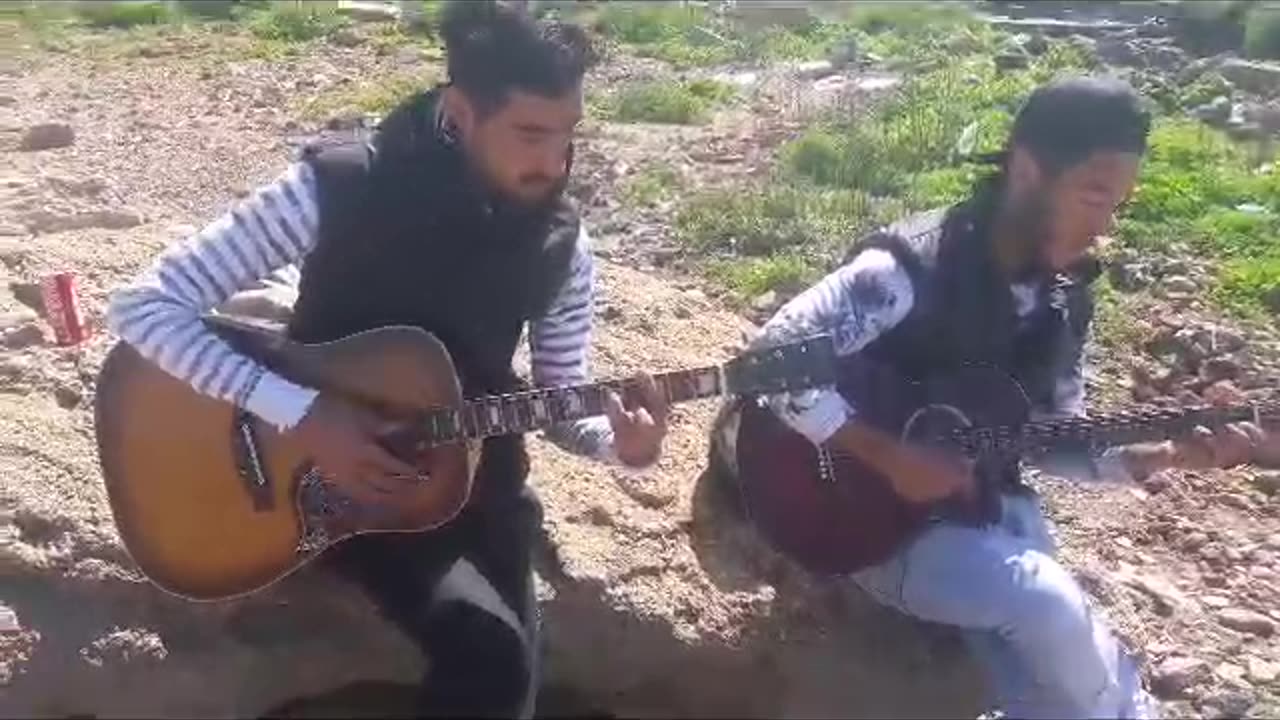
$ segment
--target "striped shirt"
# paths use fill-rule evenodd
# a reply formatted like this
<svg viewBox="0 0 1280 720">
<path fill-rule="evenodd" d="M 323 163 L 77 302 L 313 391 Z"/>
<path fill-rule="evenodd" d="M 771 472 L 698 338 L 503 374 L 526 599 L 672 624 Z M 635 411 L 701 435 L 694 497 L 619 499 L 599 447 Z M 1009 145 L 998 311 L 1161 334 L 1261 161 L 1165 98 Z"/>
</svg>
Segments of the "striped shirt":
<svg viewBox="0 0 1280 720">
<path fill-rule="evenodd" d="M 318 391 L 295 384 L 235 350 L 204 325 L 200 317 L 237 293 L 256 287 L 273 277 L 296 275 L 318 238 L 319 212 L 315 177 L 309 164 L 297 161 L 273 182 L 263 186 L 186 241 L 169 246 L 137 280 L 112 292 L 106 320 L 110 329 L 155 364 L 205 395 L 241 406 L 281 430 L 295 426 L 307 412 Z M 588 356 L 594 308 L 594 266 L 589 237 L 584 228 L 580 233 L 570 272 L 546 314 L 529 327 L 533 383 L 543 386 L 565 386 L 589 380 Z M 578 454 L 616 463 L 610 426 L 604 417 L 592 417 L 550 430 L 550 439 Z"/>
<path fill-rule="evenodd" d="M 819 332 L 831 333 L 837 355 L 847 356 L 858 352 L 906 318 L 914 303 L 913 285 L 905 269 L 890 252 L 877 248 L 865 250 L 784 305 L 765 325 L 755 345 L 775 344 Z M 843 425 L 858 416 L 856 404 L 837 391 L 823 388 L 778 395 L 770 398 L 770 407 L 785 423 L 817 445 L 829 440 Z M 1075 479 L 1126 482 L 1132 479 L 1115 449 L 1096 457 L 1069 450 L 1058 450 L 1029 460 L 1041 469 L 1053 475 Z M 1084 416 L 1086 410 L 1083 368 L 1079 362 L 1055 381 L 1052 406 L 1033 408 L 1033 419 Z M 1011 285 L 1017 316 L 1026 319 L 1037 308 L 1038 287 L 1029 283 Z"/>
</svg>

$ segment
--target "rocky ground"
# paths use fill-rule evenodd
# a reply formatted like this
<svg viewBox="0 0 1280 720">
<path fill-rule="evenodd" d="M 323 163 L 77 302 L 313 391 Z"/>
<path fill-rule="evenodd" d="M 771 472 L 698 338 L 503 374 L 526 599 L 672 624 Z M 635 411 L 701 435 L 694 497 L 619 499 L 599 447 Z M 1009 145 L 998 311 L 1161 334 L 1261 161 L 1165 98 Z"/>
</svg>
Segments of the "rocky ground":
<svg viewBox="0 0 1280 720">
<path fill-rule="evenodd" d="M 439 71 L 422 52 L 380 53 L 361 43 L 327 43 L 285 62 L 209 56 L 210 40 L 188 37 L 141 56 L 25 51 L 3 61 L 7 88 L 0 100 L 0 146 L 7 170 L 0 188 L 0 558 L 0 715 L 254 714 L 353 682 L 382 682 L 289 713 L 394 711 L 396 689 L 420 670 L 418 658 L 356 595 L 309 571 L 257 598 L 223 607 L 194 607 L 160 594 L 140 578 L 118 540 L 100 482 L 92 425 L 95 374 L 111 339 L 100 332 L 80 349 L 58 348 L 40 319 L 31 283 L 52 271 L 75 271 L 92 320 L 98 322 L 108 290 L 140 269 L 159 248 L 189 233 L 250 188 L 280 172 L 294 141 L 320 127 L 298 108 L 368 77 L 394 73 L 423 78 Z M 574 459 L 538 439 L 532 443 L 536 484 L 548 509 L 538 591 L 546 621 L 550 687 L 544 715 L 592 708 L 629 715 L 976 716 L 981 682 L 949 633 L 908 623 L 845 588 L 811 581 L 758 545 L 704 487 L 705 433 L 715 406 L 697 402 L 677 409 L 665 456 L 655 471 L 637 478 Z M 1041 478 L 1064 557 L 1108 615 L 1146 658 L 1149 678 L 1170 716 L 1266 716 L 1280 715 L 1280 483 L 1274 471 L 1242 470 L 1164 475 L 1148 491 L 1075 487 Z M 828 102 L 857 103 L 883 85 L 851 73 L 832 94 L 796 67 L 761 70 L 749 102 L 726 109 L 706 126 L 678 127 L 589 122 L 584 131 L 574 190 L 596 230 L 602 277 L 594 367 L 602 375 L 699 365 L 728 358 L 752 324 L 676 264 L 668 206 L 635 207 L 621 199 L 621 187 L 657 157 L 676 168 L 690 188 L 759 172 L 811 109 Z M 1273 386 L 1279 348 L 1274 328 L 1227 323 L 1185 296 L 1198 277 L 1194 261 L 1167 268 L 1128 257 L 1115 272 L 1161 291 L 1124 309 L 1130 346 L 1094 346 L 1091 380 L 1099 406 L 1197 392 L 1224 380 L 1260 394 Z M 654 69 L 626 57 L 612 59 L 593 79 L 604 85 Z M 318 636 L 302 628 L 333 627 Z"/>
</svg>

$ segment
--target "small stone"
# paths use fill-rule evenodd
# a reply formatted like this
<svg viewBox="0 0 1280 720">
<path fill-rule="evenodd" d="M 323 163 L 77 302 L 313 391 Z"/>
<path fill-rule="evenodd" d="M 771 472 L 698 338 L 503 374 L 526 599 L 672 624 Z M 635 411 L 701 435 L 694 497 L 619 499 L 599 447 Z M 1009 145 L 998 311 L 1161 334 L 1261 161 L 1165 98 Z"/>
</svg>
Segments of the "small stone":
<svg viewBox="0 0 1280 720">
<path fill-rule="evenodd" d="M 796 76 L 803 79 L 816 80 L 829 76 L 836 72 L 836 69 L 830 61 L 824 60 L 811 61 L 798 63 L 791 67 Z"/>
<path fill-rule="evenodd" d="M 43 327 L 35 322 L 29 322 L 3 334 L 3 345 L 10 349 L 24 349 L 44 344 L 46 339 Z"/>
<path fill-rule="evenodd" d="M 1223 609 L 1229 607 L 1231 601 L 1227 598 L 1216 595 L 1204 595 L 1199 598 L 1200 603 L 1212 609 Z"/>
<path fill-rule="evenodd" d="M 1253 505 L 1248 496 L 1238 493 L 1220 493 L 1215 497 L 1221 504 L 1243 510 L 1251 510 Z M 1228 561 L 1237 561 L 1239 553 L 1232 549 L 1228 548 L 1222 551 L 1223 558 Z"/>
<path fill-rule="evenodd" d="M 998 70 L 1006 70 L 1024 69 L 1028 67 L 1030 63 L 1030 57 L 1027 53 L 1010 51 L 997 54 L 993 58 L 993 62 Z"/>
<path fill-rule="evenodd" d="M 1234 358 L 1223 356 L 1211 358 L 1205 361 L 1201 368 L 1201 377 L 1210 382 L 1215 382 L 1234 379 L 1240 376 L 1242 369 L 1241 364 Z"/>
<path fill-rule="evenodd" d="M 1268 471 L 1255 474 L 1252 479 L 1253 486 L 1258 490 L 1269 496 L 1273 496 L 1280 493 L 1280 471 Z"/>
<path fill-rule="evenodd" d="M 1251 689 L 1241 688 L 1224 688 L 1205 696 L 1202 700 L 1202 706 L 1206 711 L 1205 715 L 1229 718 L 1242 718 L 1256 704 L 1256 695 Z M 1216 708 L 1217 712 L 1212 714 L 1207 712 L 1209 707 Z"/>
<path fill-rule="evenodd" d="M 44 123 L 29 127 L 20 142 L 20 149 L 26 151 L 39 151 L 67 147 L 73 144 L 75 140 L 75 133 L 71 126 L 63 123 Z"/>
<path fill-rule="evenodd" d="M 1165 279 L 1162 284 L 1163 289 L 1167 295 L 1171 294 L 1176 295 L 1190 295 L 1196 293 L 1199 289 L 1196 283 L 1188 277 L 1179 275 L 1175 275 Z"/>
<path fill-rule="evenodd" d="M 1220 678 L 1237 683 L 1242 680 L 1246 672 L 1245 668 L 1234 663 L 1228 662 L 1222 662 L 1214 670 L 1214 674 Z"/>
<path fill-rule="evenodd" d="M 344 28 L 338 30 L 329 36 L 329 40 L 336 45 L 343 47 L 356 47 L 364 44 L 364 38 L 349 28 Z"/>
<path fill-rule="evenodd" d="M 79 406 L 83 399 L 83 394 L 81 389 L 68 384 L 62 384 L 57 387 L 54 392 L 55 401 L 61 408 L 69 410 Z"/>
<path fill-rule="evenodd" d="M 33 312 L 29 310 L 19 310 L 17 311 L 0 313 L 0 334 L 15 330 L 37 320 L 37 315 Z"/>
<path fill-rule="evenodd" d="M 1152 689 L 1159 697 L 1167 699 L 1179 697 L 1189 688 L 1208 679 L 1210 672 L 1208 663 L 1197 658 L 1179 657 L 1171 657 L 1161 662 L 1154 670 L 1152 678 Z"/>
<path fill-rule="evenodd" d="M 27 283 L 11 282 L 9 285 L 9 290 L 17 301 L 32 310 L 39 315 L 43 315 L 44 309 L 43 295 L 40 285 L 36 283 Z"/>
<path fill-rule="evenodd" d="M 0 634 L 16 633 L 22 630 L 15 612 L 7 606 L 0 604 Z"/>
<path fill-rule="evenodd" d="M 1274 633 L 1275 625 L 1271 619 L 1264 615 L 1253 611 L 1237 608 L 1229 608 L 1218 612 L 1215 617 L 1221 625 L 1227 628 L 1263 637 L 1269 637 Z"/>
<path fill-rule="evenodd" d="M 1209 541 L 1207 534 L 1198 531 L 1194 531 L 1182 537 L 1181 547 L 1184 551 L 1193 552 L 1198 550 L 1206 545 Z"/>
<path fill-rule="evenodd" d="M 778 294 L 774 291 L 770 290 L 756 297 L 752 302 L 752 308 L 760 312 L 770 312 L 777 308 L 779 304 Z"/>
<path fill-rule="evenodd" d="M 1270 662 L 1254 656 L 1251 656 L 1246 659 L 1246 675 L 1251 682 L 1259 684 L 1268 684 L 1274 681 L 1280 674 L 1280 663 Z"/>
<path fill-rule="evenodd" d="M 1125 579 L 1126 584 L 1139 590 L 1150 597 L 1155 603 L 1155 611 L 1162 616 L 1170 615 L 1184 605 L 1186 599 L 1181 592 L 1168 581 L 1162 578 L 1148 575 L 1140 575 Z"/>
<path fill-rule="evenodd" d="M 0 359 L 0 380 L 13 380 L 21 378 L 29 372 L 32 368 L 32 364 L 30 360 L 24 357 L 10 357 Z"/>
</svg>

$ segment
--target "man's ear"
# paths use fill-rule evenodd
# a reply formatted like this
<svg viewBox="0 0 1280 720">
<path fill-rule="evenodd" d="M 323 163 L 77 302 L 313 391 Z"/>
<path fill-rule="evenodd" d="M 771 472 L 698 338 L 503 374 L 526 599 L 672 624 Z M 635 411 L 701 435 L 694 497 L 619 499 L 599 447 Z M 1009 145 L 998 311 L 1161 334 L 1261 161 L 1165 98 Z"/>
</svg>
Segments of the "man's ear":
<svg viewBox="0 0 1280 720">
<path fill-rule="evenodd" d="M 443 89 L 443 111 L 450 124 L 462 138 L 468 137 L 471 133 L 475 123 L 476 115 L 474 108 L 464 93 L 455 86 L 451 85 Z"/>
<path fill-rule="evenodd" d="M 1044 174 L 1040 164 L 1026 149 L 1019 147 L 1013 147 L 1008 158 L 1009 178 L 1015 188 L 1029 188 L 1038 187 L 1042 181 Z"/>
</svg>

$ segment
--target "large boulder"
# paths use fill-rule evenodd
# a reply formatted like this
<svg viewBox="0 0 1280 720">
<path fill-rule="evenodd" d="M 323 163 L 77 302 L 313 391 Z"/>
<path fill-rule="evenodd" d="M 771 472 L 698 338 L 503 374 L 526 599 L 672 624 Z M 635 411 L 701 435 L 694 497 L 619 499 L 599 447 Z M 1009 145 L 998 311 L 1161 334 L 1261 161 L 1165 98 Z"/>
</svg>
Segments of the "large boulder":
<svg viewBox="0 0 1280 720">
<path fill-rule="evenodd" d="M 536 485 L 546 505 L 545 535 L 537 556 L 547 682 L 557 688 L 569 688 L 594 709 L 630 716 L 976 716 L 982 683 L 953 634 L 910 622 L 871 603 L 845 584 L 815 582 L 763 547 L 717 487 L 703 478 L 707 428 L 717 407 L 710 401 L 677 407 L 664 457 L 654 471 L 636 477 L 571 456 L 536 438 L 531 443 Z M 378 616 L 365 597 L 314 564 L 260 593 L 227 603 L 201 604 L 170 597 L 141 578 L 117 536 L 99 477 L 93 438 L 91 378 L 109 343 L 99 337 L 80 354 L 41 346 L 22 350 L 24 383 L 0 387 L 0 513 L 0 716 L 47 717 L 247 717 L 393 713 L 426 665 L 415 648 Z M 601 268 L 604 304 L 594 357 L 597 373 L 611 375 L 700 365 L 726 359 L 740 339 L 740 322 L 698 293 L 607 264 Z M 67 410 L 55 400 L 57 386 L 82 382 L 86 402 Z"/>
<path fill-rule="evenodd" d="M 1236 86 L 1246 91 L 1266 96 L 1274 95 L 1280 88 L 1280 63 L 1250 61 L 1237 58 L 1226 59 L 1217 69 L 1221 75 Z"/>
</svg>

